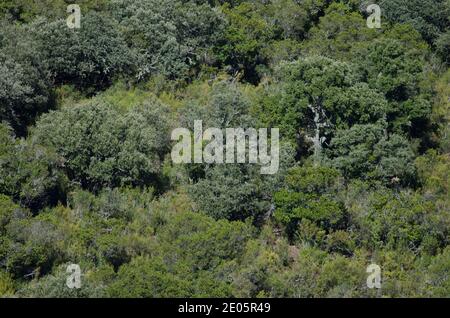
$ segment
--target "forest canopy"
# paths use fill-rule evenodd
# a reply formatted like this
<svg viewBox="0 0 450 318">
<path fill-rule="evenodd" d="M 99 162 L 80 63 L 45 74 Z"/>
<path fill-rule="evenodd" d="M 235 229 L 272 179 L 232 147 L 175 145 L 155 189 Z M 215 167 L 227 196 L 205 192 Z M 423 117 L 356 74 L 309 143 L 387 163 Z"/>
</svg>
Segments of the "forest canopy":
<svg viewBox="0 0 450 318">
<path fill-rule="evenodd" d="M 450 29 L 450 2 L 445 0 L 393 0 L 377 2 L 381 9 L 381 28 L 369 28 L 367 6 L 375 1 L 343 0 L 208 0 L 2 0 L 0 10 L 0 297 L 450 297 Z M 205 127 L 279 128 L 280 134 L 280 168 L 275 175 L 262 175 L 258 166 L 249 163 L 227 164 L 175 164 L 171 159 L 171 131 L 179 126 L 192 129 L 195 120 L 202 120 Z M 368 288 L 366 267 L 374 263 L 381 267 L 382 290 Z M 66 284 L 68 264 L 78 264 L 82 274 L 82 288 L 69 288 Z M 74 3 L 80 7 L 80 27 L 69 27 L 67 6 Z"/>
</svg>

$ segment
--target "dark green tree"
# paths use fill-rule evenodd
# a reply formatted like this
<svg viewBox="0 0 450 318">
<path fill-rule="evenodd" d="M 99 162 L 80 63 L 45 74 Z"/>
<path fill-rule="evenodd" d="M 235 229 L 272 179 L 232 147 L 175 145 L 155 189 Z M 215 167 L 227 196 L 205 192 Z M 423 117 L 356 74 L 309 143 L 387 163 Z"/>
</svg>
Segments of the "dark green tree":
<svg viewBox="0 0 450 318">
<path fill-rule="evenodd" d="M 340 170 L 346 178 L 360 178 L 364 180 L 379 180 L 387 184 L 394 184 L 413 185 L 415 181 L 415 168 L 413 162 L 414 154 L 408 141 L 400 135 L 395 134 L 388 136 L 383 126 L 370 124 L 368 125 L 356 125 L 347 130 L 339 130 L 331 142 L 329 151 L 329 155 L 332 159 L 332 165 Z"/>
<path fill-rule="evenodd" d="M 134 106 L 127 113 L 121 113 L 112 106 L 101 101 L 92 102 L 87 105 L 80 105 L 49 113 L 41 118 L 34 132 L 33 139 L 38 143 L 54 148 L 59 155 L 65 160 L 65 169 L 70 179 L 91 190 L 98 190 L 104 186 L 113 187 L 123 185 L 135 185 L 158 184 L 161 171 L 162 161 L 167 150 L 169 137 L 167 117 L 165 113 L 165 107 L 156 98 L 142 104 Z"/>
<path fill-rule="evenodd" d="M 0 121 L 8 121 L 18 135 L 23 136 L 26 134 L 27 126 L 34 123 L 35 117 L 53 106 L 53 102 L 51 84 L 51 78 L 49 72 L 49 66 L 39 42 L 34 39 L 32 35 L 32 27 L 11 25 L 4 22 L 0 22 L 1 31 L 0 39 Z"/>
<path fill-rule="evenodd" d="M 56 84 L 71 84 L 83 89 L 91 87 L 98 89 L 104 88 L 111 83 L 114 77 L 120 74 L 132 73 L 134 68 L 136 59 L 129 50 L 122 34 L 118 32 L 118 27 L 112 18 L 95 12 L 88 12 L 82 15 L 80 28 L 68 29 L 65 20 L 58 20 L 54 22 L 39 20 L 34 23 L 36 37 L 40 39 L 48 63 Z"/>
</svg>

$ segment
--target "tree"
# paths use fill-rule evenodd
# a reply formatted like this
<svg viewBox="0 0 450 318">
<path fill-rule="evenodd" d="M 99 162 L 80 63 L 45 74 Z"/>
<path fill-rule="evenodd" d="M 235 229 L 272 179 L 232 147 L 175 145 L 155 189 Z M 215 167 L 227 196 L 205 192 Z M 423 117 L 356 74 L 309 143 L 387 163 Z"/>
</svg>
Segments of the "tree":
<svg viewBox="0 0 450 318">
<path fill-rule="evenodd" d="M 73 29 L 68 28 L 65 20 L 58 20 L 54 22 L 48 22 L 44 20 L 36 20 L 33 25 L 36 29 L 35 36 L 40 40 L 56 84 L 63 84 L 70 83 L 82 89 L 93 87 L 97 89 L 101 89 L 109 85 L 117 74 L 124 74 L 133 70 L 135 57 L 131 54 L 121 33 L 119 33 L 117 24 L 110 17 L 94 12 L 88 12 L 82 16 L 82 27 Z"/>
<path fill-rule="evenodd" d="M 189 98 L 184 102 L 184 106 L 181 110 L 180 123 L 182 127 L 186 127 L 193 130 L 195 120 L 202 120 L 204 127 L 214 127 L 224 129 L 234 127 L 251 127 L 255 122 L 253 118 L 249 115 L 250 110 L 251 100 L 245 93 L 245 87 L 236 82 L 236 79 L 218 81 L 213 83 L 206 94 L 202 94 L 201 98 Z"/>
<path fill-rule="evenodd" d="M 435 43 L 437 53 L 440 55 L 444 62 L 448 65 L 450 64 L 450 57 L 449 59 L 450 53 L 450 31 L 447 31 L 439 36 L 436 40 Z"/>
<path fill-rule="evenodd" d="M 261 103 L 261 117 L 263 122 L 272 127 L 278 127 L 284 132 L 284 136 L 290 139 L 300 141 L 302 137 L 313 142 L 315 156 L 318 162 L 324 144 L 333 134 L 336 129 L 349 127 L 358 123 L 372 123 L 385 118 L 387 103 L 381 94 L 369 88 L 367 84 L 362 82 L 359 75 L 350 64 L 345 63 L 318 56 L 313 56 L 293 62 L 281 64 L 277 72 L 278 83 L 274 89 L 269 88 Z"/>
<path fill-rule="evenodd" d="M 276 209 L 274 215 L 276 220 L 286 227 L 286 231 L 290 239 L 293 238 L 298 226 L 302 220 L 308 220 L 327 230 L 339 228 L 342 224 L 345 212 L 341 203 L 334 199 L 334 195 L 339 179 L 339 175 L 337 171 L 330 168 L 317 166 L 315 167 L 300 167 L 291 169 L 286 176 L 285 188 L 275 194 L 274 199 Z"/>
<path fill-rule="evenodd" d="M 418 77 L 422 71 L 423 63 L 419 56 L 420 52 L 411 50 L 405 50 L 404 46 L 399 41 L 390 39 L 384 39 L 376 42 L 369 48 L 365 70 L 368 76 L 368 81 L 371 85 L 384 93 L 389 100 L 402 101 L 406 100 L 411 96 L 417 94 L 418 86 Z"/>
<path fill-rule="evenodd" d="M 224 218 L 230 220 L 244 220 L 249 217 L 255 218 L 255 221 L 270 212 L 270 195 L 272 188 L 268 188 L 269 184 L 265 179 L 259 175 L 259 167 L 252 167 L 248 165 L 242 167 L 227 165 L 218 165 L 206 169 L 205 178 L 200 180 L 190 187 L 190 195 L 196 201 L 198 209 L 208 215 L 218 219 Z"/>
<path fill-rule="evenodd" d="M 214 58 L 210 51 L 221 34 L 224 23 L 222 16 L 217 10 L 213 10 L 208 4 L 198 4 L 192 1 L 185 1 L 141 0 L 137 1 L 125 0 L 116 0 L 111 2 L 110 8 L 112 15 L 118 22 L 129 47 L 133 50 L 137 59 L 137 79 L 145 79 L 152 75 L 160 74 L 171 79 L 187 77 L 190 69 L 194 68 L 203 62 L 209 64 Z"/>
<path fill-rule="evenodd" d="M 308 19 L 307 10 L 295 0 L 275 0 L 265 4 L 264 8 L 260 14 L 276 26 L 278 30 L 276 32 L 281 34 L 280 38 L 287 39 L 300 39 L 304 37 L 305 30 L 309 21 Z M 306 4 L 306 8 L 308 8 L 308 4 Z"/>
<path fill-rule="evenodd" d="M 33 138 L 36 142 L 53 148 L 65 161 L 65 169 L 70 179 L 91 190 L 97 190 L 105 186 L 114 187 L 122 185 L 146 185 L 151 183 L 157 185 L 159 181 L 162 160 L 167 150 L 169 134 L 168 129 L 168 121 L 165 115 L 165 106 L 154 98 L 134 107 L 122 114 L 112 106 L 101 101 L 93 102 L 87 105 L 80 105 L 49 113 L 41 118 L 37 125 Z"/>
<path fill-rule="evenodd" d="M 274 297 L 278 288 L 282 289 L 284 293 L 286 289 L 282 287 L 277 283 L 283 283 L 276 279 L 279 272 L 281 272 L 290 265 L 292 260 L 288 251 L 289 246 L 287 242 L 284 238 L 277 238 L 277 235 L 272 228 L 266 225 L 261 230 L 258 236 L 249 240 L 245 246 L 244 250 L 240 256 L 239 265 L 235 270 L 232 277 L 233 296 L 238 297 Z"/>
<path fill-rule="evenodd" d="M 270 209 L 271 191 L 281 182 L 284 169 L 292 163 L 293 159 L 292 148 L 288 145 L 281 145 L 280 154 L 280 170 L 276 176 L 260 176 L 260 165 L 243 164 L 235 165 L 221 164 L 202 164 L 186 165 L 185 170 L 186 179 L 194 183 L 188 187 L 190 196 L 197 204 L 197 209 L 217 219 L 223 218 L 231 220 L 243 220 L 250 217 L 259 222 Z M 226 137 L 225 128 L 244 128 L 255 127 L 256 123 L 254 119 L 250 114 L 251 99 L 245 86 L 238 84 L 234 79 L 230 81 L 219 81 L 214 83 L 206 94 L 202 93 L 201 98 L 188 100 L 181 111 L 180 126 L 193 129 L 194 120 L 202 120 L 204 129 L 211 127 L 222 129 L 224 137 Z"/>
<path fill-rule="evenodd" d="M 64 161 L 56 153 L 49 149 L 36 144 L 29 140 L 17 140 L 7 130 L 5 125 L 0 125 L 0 137 L 4 142 L 6 149 L 0 149 L 0 192 L 9 195 L 26 207 L 30 208 L 34 213 L 46 206 L 55 205 L 60 201 L 64 201 L 67 185 L 67 178 L 63 171 Z"/>
<path fill-rule="evenodd" d="M 302 48 L 310 55 L 323 55 L 335 59 L 353 62 L 354 52 L 360 46 L 371 42 L 376 38 L 378 32 L 374 29 L 367 28 L 366 21 L 360 13 L 351 10 L 350 6 L 343 3 L 338 3 L 334 2 L 325 11 L 325 15 L 320 18 L 318 24 L 314 26 L 309 30 L 308 39 L 302 43 Z"/>
<path fill-rule="evenodd" d="M 338 254 L 328 254 L 324 251 L 310 246 L 302 246 L 297 255 L 286 268 L 274 274 L 268 289 L 272 297 L 372 297 L 376 296 L 375 291 L 367 289 L 365 282 L 367 278 L 365 271 L 366 267 L 366 252 L 362 251 L 350 259 Z"/>
<path fill-rule="evenodd" d="M 222 9 L 229 22 L 225 34 L 225 39 L 224 44 L 218 47 L 218 58 L 224 64 L 230 66 L 233 73 L 244 72 L 245 78 L 251 82 L 256 82 L 258 78 L 256 67 L 264 63 L 263 58 L 260 51 L 274 38 L 276 27 L 264 19 L 256 12 L 257 4 L 249 2 L 244 2 L 238 6 L 231 8 L 225 4 Z"/>
<path fill-rule="evenodd" d="M 379 180 L 386 184 L 394 184 L 413 185 L 415 181 L 415 168 L 413 162 L 414 154 L 408 141 L 400 135 L 394 134 L 390 136 L 386 135 L 384 127 L 378 125 L 371 124 L 367 125 L 356 125 L 347 130 L 339 130 L 331 142 L 329 151 L 329 155 L 332 160 L 331 164 L 340 170 L 346 178 L 360 178 L 364 180 Z"/>
<path fill-rule="evenodd" d="M 33 29 L 28 26 L 12 26 L 2 22 L 1 24 L 2 32 L 0 38 L 0 121 L 7 121 L 14 129 L 17 134 L 21 136 L 25 135 L 28 125 L 32 124 L 37 116 L 53 106 L 53 100 L 51 90 L 51 84 L 48 65 L 45 59 L 43 52 L 38 43 L 31 35 Z"/>
<path fill-rule="evenodd" d="M 450 233 L 450 72 L 448 68 L 450 2 L 446 0 L 390 0 L 377 2 L 382 11 L 380 28 L 369 28 L 366 22 L 368 1 L 344 0 L 0 0 L 0 202 L 0 297 L 444 297 L 449 295 Z M 258 158 L 238 146 L 237 164 L 221 164 L 219 153 L 233 133 L 226 128 L 235 128 L 235 144 L 253 145 L 258 144 Z M 81 29 L 66 26 L 68 4 L 76 2 L 81 7 Z M 366 288 L 368 264 L 381 266 L 382 288 Z M 81 266 L 81 289 L 66 287 L 68 264 Z M 271 152 L 271 175 L 260 174 L 269 171 L 261 152 Z M 202 120 L 202 145 L 188 131 L 198 132 Z M 197 163 L 183 165 L 192 149 Z M 265 128 L 271 138 L 269 150 L 263 145 Z M 183 160 L 171 160 L 171 152 L 183 151 Z"/>
<path fill-rule="evenodd" d="M 6 16 L 22 22 L 30 22 L 39 15 L 50 15 L 54 16 L 63 12 L 65 12 L 60 9 L 64 6 L 63 0 L 48 1 L 39 1 L 39 2 L 23 0 L 14 1 L 12 0 L 4 0 L 0 5 L 0 13 Z"/>
<path fill-rule="evenodd" d="M 7 243 L 5 247 L 7 254 L 2 257 L 1 262 L 8 272 L 15 278 L 31 278 L 46 274 L 51 271 L 52 266 L 61 258 L 64 252 L 59 247 L 57 242 L 61 241 L 63 234 L 51 224 L 38 220 L 33 219 L 19 214 L 8 224 Z"/>
<path fill-rule="evenodd" d="M 394 0 L 390 1 L 384 1 L 381 7 L 384 16 L 386 16 L 389 20 L 400 23 L 408 23 L 421 33 L 424 39 L 431 43 L 442 32 L 448 27 L 448 20 L 450 9 L 448 2 L 444 0 L 425 0 Z"/>
<path fill-rule="evenodd" d="M 421 88 L 421 82 L 423 78 L 424 60 L 423 53 L 415 48 L 410 48 L 397 40 L 389 39 L 383 39 L 375 42 L 366 53 L 367 60 L 362 67 L 366 73 L 368 83 L 373 88 L 384 93 L 389 103 L 387 118 L 390 125 L 390 130 L 397 132 L 405 132 L 415 137 L 421 136 L 429 120 L 431 113 L 431 106 L 429 100 L 430 96 L 428 92 Z"/>
</svg>

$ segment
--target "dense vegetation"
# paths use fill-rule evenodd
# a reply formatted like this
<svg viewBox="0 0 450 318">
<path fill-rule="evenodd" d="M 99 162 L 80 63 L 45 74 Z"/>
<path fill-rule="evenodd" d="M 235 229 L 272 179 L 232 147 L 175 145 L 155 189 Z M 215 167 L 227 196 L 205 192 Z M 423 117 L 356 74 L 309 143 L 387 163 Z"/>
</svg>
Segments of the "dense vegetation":
<svg viewBox="0 0 450 318">
<path fill-rule="evenodd" d="M 69 29 L 66 24 L 68 0 L 2 0 L 0 10 L 0 297 L 450 297 L 450 31 L 450 2 L 445 0 L 382 0 L 382 29 L 371 29 L 366 26 L 366 4 L 356 0 L 207 0 L 81 0 L 81 29 Z M 201 118 L 205 127 L 279 127 L 281 136 L 280 169 L 276 175 L 261 175 L 256 164 L 176 165 L 170 159 L 170 131 L 176 127 L 191 127 Z M 70 289 L 65 285 L 67 264 L 79 264 L 82 272 L 82 289 Z M 382 289 L 368 289 L 366 267 L 375 262 L 382 269 Z"/>
</svg>

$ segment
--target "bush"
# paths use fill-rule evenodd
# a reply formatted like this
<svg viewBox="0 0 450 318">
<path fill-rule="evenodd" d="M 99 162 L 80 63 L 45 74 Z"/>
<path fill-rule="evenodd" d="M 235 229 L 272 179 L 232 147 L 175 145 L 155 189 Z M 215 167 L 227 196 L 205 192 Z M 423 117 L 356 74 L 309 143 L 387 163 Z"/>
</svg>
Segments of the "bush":
<svg viewBox="0 0 450 318">
<path fill-rule="evenodd" d="M 345 213 L 342 203 L 335 199 L 335 195 L 339 181 L 339 175 L 337 171 L 333 169 L 324 167 L 298 167 L 290 170 L 286 177 L 286 187 L 280 191 L 275 193 L 274 200 L 276 209 L 274 215 L 276 220 L 286 226 L 287 235 L 292 239 L 298 229 L 298 226 L 302 220 L 308 220 L 327 231 L 341 227 L 344 219 Z M 316 180 L 311 184 L 307 182 L 313 178 Z"/>
<path fill-rule="evenodd" d="M 67 288 L 66 281 L 70 274 L 66 272 L 67 265 L 61 265 L 55 268 L 52 273 L 42 278 L 34 280 L 27 285 L 17 293 L 22 297 L 45 298 L 93 298 L 106 297 L 106 286 L 110 279 L 114 274 L 113 269 L 106 267 L 99 267 L 95 269 L 87 268 L 80 266 L 81 272 L 81 288 Z"/>
<path fill-rule="evenodd" d="M 14 281 L 13 280 L 8 273 L 4 272 L 5 271 L 0 271 L 0 296 L 1 298 L 13 296 L 15 291 Z"/>
<path fill-rule="evenodd" d="M 40 275 L 44 275 L 51 271 L 53 265 L 62 257 L 63 253 L 57 245 L 62 238 L 62 234 L 52 225 L 43 221 L 28 219 L 17 219 L 8 225 L 8 235 L 6 236 L 10 238 L 10 244 L 8 245 L 5 259 L 1 260 L 7 271 L 11 273 L 14 278 L 19 279 L 38 277 Z"/>
</svg>

